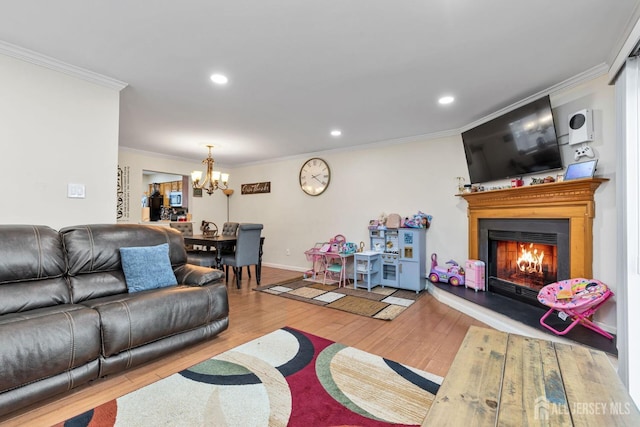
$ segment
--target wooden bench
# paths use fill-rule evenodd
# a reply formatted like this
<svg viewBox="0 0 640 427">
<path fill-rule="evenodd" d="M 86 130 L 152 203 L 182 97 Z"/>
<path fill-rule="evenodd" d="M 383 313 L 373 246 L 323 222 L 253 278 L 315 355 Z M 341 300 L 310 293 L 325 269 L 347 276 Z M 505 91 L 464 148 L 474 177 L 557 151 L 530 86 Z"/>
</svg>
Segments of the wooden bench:
<svg viewBox="0 0 640 427">
<path fill-rule="evenodd" d="M 568 426 L 640 426 L 640 413 L 615 371 L 606 353 L 579 345 L 562 344 L 471 326 L 440 388 L 422 426 L 535 426 L 539 425 Z"/>
</svg>

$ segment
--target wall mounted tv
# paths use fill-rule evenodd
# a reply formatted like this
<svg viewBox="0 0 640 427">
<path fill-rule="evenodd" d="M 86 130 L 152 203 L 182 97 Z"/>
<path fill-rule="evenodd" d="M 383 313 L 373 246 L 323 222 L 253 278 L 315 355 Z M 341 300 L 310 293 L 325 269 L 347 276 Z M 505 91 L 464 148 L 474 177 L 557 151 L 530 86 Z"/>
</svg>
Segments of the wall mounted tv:
<svg viewBox="0 0 640 427">
<path fill-rule="evenodd" d="M 462 133 L 462 137 L 471 183 L 481 183 L 563 168 L 549 97 L 546 96 L 509 112 L 492 120 Z"/>
</svg>

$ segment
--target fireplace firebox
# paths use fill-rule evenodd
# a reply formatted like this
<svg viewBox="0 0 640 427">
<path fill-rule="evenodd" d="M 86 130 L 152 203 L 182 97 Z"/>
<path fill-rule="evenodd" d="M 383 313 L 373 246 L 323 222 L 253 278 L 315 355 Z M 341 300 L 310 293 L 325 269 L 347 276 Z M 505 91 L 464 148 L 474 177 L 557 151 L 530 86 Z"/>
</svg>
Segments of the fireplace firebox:
<svg viewBox="0 0 640 427">
<path fill-rule="evenodd" d="M 570 278 L 569 221 L 564 219 L 510 219 L 480 219 L 479 224 L 479 257 L 487 267 L 487 278 L 488 290 L 508 296 L 538 306 L 537 296 L 540 289 L 550 283 Z"/>
</svg>

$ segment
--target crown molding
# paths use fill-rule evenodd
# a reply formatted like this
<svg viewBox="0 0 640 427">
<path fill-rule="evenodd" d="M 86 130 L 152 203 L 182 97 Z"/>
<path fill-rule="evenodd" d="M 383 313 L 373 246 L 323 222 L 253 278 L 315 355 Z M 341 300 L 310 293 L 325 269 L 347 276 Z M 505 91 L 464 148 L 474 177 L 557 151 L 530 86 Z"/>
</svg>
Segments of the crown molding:
<svg viewBox="0 0 640 427">
<path fill-rule="evenodd" d="M 233 167 L 244 167 L 268 164 L 275 162 L 286 161 L 300 159 L 306 159 L 310 157 L 319 156 L 336 153 L 357 151 L 389 146 L 418 142 L 428 141 L 455 136 L 459 136 L 460 132 L 456 129 L 449 130 L 411 136 L 392 139 L 368 142 L 342 147 L 310 152 L 300 153 L 292 155 L 271 158 L 242 163 L 234 164 Z"/>
<path fill-rule="evenodd" d="M 532 95 L 506 107 L 480 119 L 460 128 L 459 131 L 461 133 L 466 131 L 507 113 L 517 108 L 525 105 L 544 96 L 548 95 L 552 96 L 559 92 L 567 90 L 594 79 L 607 74 L 609 68 L 606 63 L 601 63 L 583 72 L 569 78 L 548 88 L 538 92 Z"/>
<path fill-rule="evenodd" d="M 72 65 L 42 54 L 17 46 L 0 40 L 0 53 L 5 55 L 56 71 L 115 90 L 120 91 L 125 88 L 128 84 L 124 82 Z"/>
<path fill-rule="evenodd" d="M 202 157 L 198 158 L 190 158 L 156 152 L 148 151 L 136 148 L 120 145 L 118 147 L 118 151 L 124 151 L 129 152 L 140 155 L 145 156 L 164 159 L 185 162 L 193 162 L 202 163 Z M 230 167 L 217 161 L 216 161 L 216 167 Z"/>
</svg>

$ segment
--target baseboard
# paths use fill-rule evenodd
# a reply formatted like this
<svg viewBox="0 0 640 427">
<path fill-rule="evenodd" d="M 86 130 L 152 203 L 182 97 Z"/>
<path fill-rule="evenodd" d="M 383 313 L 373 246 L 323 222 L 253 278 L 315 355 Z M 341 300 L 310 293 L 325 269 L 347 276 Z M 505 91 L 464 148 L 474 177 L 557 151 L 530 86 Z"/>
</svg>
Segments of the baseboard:
<svg viewBox="0 0 640 427">
<path fill-rule="evenodd" d="M 483 307 L 479 305 L 441 290 L 434 286 L 431 282 L 427 282 L 429 293 L 433 295 L 436 300 L 478 320 L 494 328 L 504 332 L 518 334 L 535 338 L 570 344 L 572 341 L 559 336 L 550 335 L 529 326 L 525 325 L 506 316 L 489 309 Z"/>
<path fill-rule="evenodd" d="M 308 268 L 304 268 L 302 267 L 285 265 L 272 263 L 262 263 L 262 265 L 267 267 L 287 270 L 294 271 L 298 271 L 302 273 L 308 271 Z"/>
</svg>

